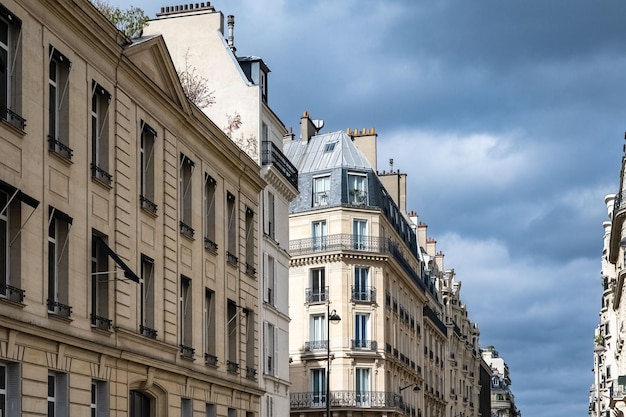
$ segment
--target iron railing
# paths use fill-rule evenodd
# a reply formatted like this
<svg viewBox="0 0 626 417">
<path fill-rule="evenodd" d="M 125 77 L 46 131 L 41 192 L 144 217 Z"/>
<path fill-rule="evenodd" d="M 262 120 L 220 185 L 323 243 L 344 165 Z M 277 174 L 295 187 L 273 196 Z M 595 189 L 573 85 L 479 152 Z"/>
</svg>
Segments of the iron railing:
<svg viewBox="0 0 626 417">
<path fill-rule="evenodd" d="M 285 179 L 297 189 L 298 189 L 298 172 L 296 168 L 282 152 L 279 148 L 270 141 L 262 141 L 262 154 L 261 156 L 263 165 L 273 165 L 283 175 Z"/>
<path fill-rule="evenodd" d="M 401 409 L 405 408 L 401 395 L 392 392 L 374 391 L 330 391 L 330 407 L 352 408 Z M 290 406 L 291 410 L 299 410 L 326 407 L 326 392 L 304 392 L 302 393 L 290 393 Z"/>
<path fill-rule="evenodd" d="M 6 120 L 15 126 L 23 130 L 25 129 L 26 125 L 26 120 L 24 118 L 14 111 L 5 106 L 0 106 L 0 115 L 2 115 L 2 118 Z"/>
<path fill-rule="evenodd" d="M 352 286 L 352 292 L 351 301 L 356 302 L 369 302 L 367 303 L 375 302 L 376 298 L 376 288 L 367 286 L 365 287 L 358 287 Z"/>
<path fill-rule="evenodd" d="M 377 349 L 377 341 L 375 340 L 351 339 L 351 349 L 358 350 L 363 350 L 376 351 Z"/>
<path fill-rule="evenodd" d="M 328 340 L 316 340 L 314 341 L 306 341 L 305 343 L 304 350 L 307 352 L 313 351 L 326 350 L 328 347 Z"/>
<path fill-rule="evenodd" d="M 424 317 L 426 317 L 445 335 L 447 335 L 447 328 L 437 315 L 430 307 L 425 305 L 423 308 L 423 313 Z"/>
<path fill-rule="evenodd" d="M 305 293 L 305 302 L 308 304 L 313 304 L 322 303 L 328 301 L 328 297 L 329 287 L 325 287 L 323 288 L 318 288 L 314 289 L 310 288 L 306 288 Z"/>
</svg>

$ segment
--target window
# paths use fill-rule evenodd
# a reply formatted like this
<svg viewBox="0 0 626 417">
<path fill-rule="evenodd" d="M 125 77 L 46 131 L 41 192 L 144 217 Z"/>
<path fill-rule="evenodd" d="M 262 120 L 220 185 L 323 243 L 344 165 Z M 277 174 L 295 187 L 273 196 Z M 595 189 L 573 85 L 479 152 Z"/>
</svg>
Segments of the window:
<svg viewBox="0 0 626 417">
<path fill-rule="evenodd" d="M 21 56 L 22 43 L 21 42 L 21 21 L 13 14 L 0 4 L 0 68 L 4 74 L 0 77 L 0 117 L 8 121 L 23 130 L 27 121 L 20 116 L 21 106 L 21 75 L 22 71 Z"/>
<path fill-rule="evenodd" d="M 358 368 L 357 366 L 355 374 L 356 400 L 357 406 L 370 406 L 370 368 Z"/>
<path fill-rule="evenodd" d="M 326 176 L 313 178 L 313 207 L 326 206 L 329 202 L 330 180 L 330 175 Z"/>
<path fill-rule="evenodd" d="M 67 374 L 61 373 L 50 373 L 48 376 L 48 391 L 47 404 L 48 402 L 47 413 L 48 417 L 68 417 L 68 393 Z"/>
<path fill-rule="evenodd" d="M 313 268 L 310 272 L 311 285 L 307 295 L 307 303 L 319 303 L 327 301 L 328 297 L 327 293 L 328 289 L 325 282 L 325 268 Z"/>
<path fill-rule="evenodd" d="M 256 275 L 255 262 L 254 256 L 255 252 L 255 248 L 254 217 L 254 212 L 251 208 L 246 208 L 245 225 L 245 234 L 246 232 L 245 240 L 246 262 L 246 272 L 250 275 Z"/>
<path fill-rule="evenodd" d="M 206 406 L 206 417 L 217 417 L 217 408 L 215 404 L 207 403 Z"/>
<path fill-rule="evenodd" d="M 237 410 L 233 408 L 228 408 L 227 417 L 237 417 Z"/>
<path fill-rule="evenodd" d="M 92 171 L 92 177 L 101 181 L 107 185 L 111 185 L 112 177 L 108 171 L 109 169 L 109 107 L 111 96 L 106 90 L 94 81 L 92 81 L 91 121 L 91 135 L 92 157 L 91 167 Z"/>
<path fill-rule="evenodd" d="M 264 355 L 265 357 L 265 373 L 271 375 L 276 375 L 277 341 L 277 333 L 274 325 L 266 322 L 265 341 L 264 345 L 265 349 Z"/>
<path fill-rule="evenodd" d="M 273 397 L 270 396 L 266 396 L 266 414 L 264 414 L 268 417 L 274 417 L 274 404 Z"/>
<path fill-rule="evenodd" d="M 194 354 L 192 335 L 192 316 L 191 279 L 181 275 L 180 298 L 180 317 L 181 347 L 181 353 L 184 357 L 193 358 Z"/>
<path fill-rule="evenodd" d="M 265 283 L 266 287 L 265 294 L 265 301 L 271 305 L 275 305 L 275 258 L 267 254 L 267 260 L 266 265 L 267 271 L 265 277 Z"/>
<path fill-rule="evenodd" d="M 312 222 L 312 235 L 313 243 L 312 241 L 314 251 L 325 251 L 327 248 L 327 224 L 325 220 Z"/>
<path fill-rule="evenodd" d="M 70 317 L 72 308 L 68 305 L 69 299 L 69 233 L 72 223 L 72 218 L 54 207 L 49 207 L 48 235 L 48 311 L 63 317 Z"/>
<path fill-rule="evenodd" d="M 262 97 L 262 101 L 267 104 L 267 76 L 266 72 L 262 71 L 260 73 L 260 86 Z"/>
<path fill-rule="evenodd" d="M 228 354 L 227 365 L 231 371 L 232 370 L 238 368 L 237 353 L 238 349 L 237 340 L 237 331 L 238 327 L 237 312 L 237 307 L 234 301 L 229 299 L 227 303 L 227 350 Z"/>
<path fill-rule="evenodd" d="M 6 297 L 15 301 L 23 302 L 23 296 L 24 292 L 20 289 L 20 270 L 21 256 L 20 227 L 21 203 L 12 201 L 14 197 L 13 193 L 10 194 L 0 190 L 0 223 L 0 297 Z"/>
<path fill-rule="evenodd" d="M 157 206 L 155 203 L 155 177 L 154 157 L 155 143 L 157 135 L 155 130 L 146 123 L 142 121 L 140 149 L 140 201 L 141 207 L 150 213 L 156 214 Z"/>
<path fill-rule="evenodd" d="M 155 312 L 154 267 L 154 260 L 142 254 L 141 257 L 141 273 L 142 281 L 140 285 L 140 333 L 151 338 L 156 338 L 158 332 L 154 329 L 155 325 L 155 320 L 154 316 Z"/>
<path fill-rule="evenodd" d="M 193 161 L 181 153 L 180 170 L 180 187 L 179 191 L 180 207 L 180 230 L 183 235 L 192 238 L 194 234 L 194 230 L 192 227 L 192 175 L 195 165 Z"/>
<path fill-rule="evenodd" d="M 267 210 L 267 232 L 268 236 L 274 239 L 276 238 L 275 233 L 275 229 L 276 225 L 275 220 L 275 198 L 274 193 L 268 192 L 267 205 L 266 212 Z"/>
<path fill-rule="evenodd" d="M 228 239 L 227 248 L 227 259 L 232 265 L 237 265 L 238 259 L 236 255 L 237 237 L 237 218 L 236 211 L 235 196 L 229 192 L 227 194 L 227 241 Z"/>
<path fill-rule="evenodd" d="M 323 314 L 311 314 L 310 317 L 310 327 L 309 331 L 310 335 L 309 348 L 308 350 L 317 350 L 326 349 L 328 345 L 328 341 L 326 339 L 326 316 Z"/>
<path fill-rule="evenodd" d="M 92 326 L 98 329 L 109 331 L 112 325 L 112 320 L 109 319 L 109 284 L 110 274 L 108 262 L 108 254 L 105 247 L 106 237 L 92 234 L 92 263 L 91 296 L 92 310 L 91 314 Z M 100 241 L 105 243 L 101 245 Z"/>
<path fill-rule="evenodd" d="M 355 250 L 367 250 L 367 220 L 362 220 L 354 219 L 353 222 L 353 246 Z"/>
<path fill-rule="evenodd" d="M 21 415 L 21 377 L 19 364 L 15 363 L 0 363 L 0 416 L 6 416 Z"/>
<path fill-rule="evenodd" d="M 209 175 L 205 173 L 204 194 L 204 208 L 205 232 L 204 236 L 205 248 L 214 252 L 216 252 L 218 248 L 216 241 L 216 229 L 215 225 L 216 219 L 215 204 L 216 190 L 217 184 L 216 180 Z"/>
<path fill-rule="evenodd" d="M 151 403 L 150 398 L 143 393 L 135 390 L 131 390 L 129 396 L 129 417 L 152 417 L 151 408 Z"/>
<path fill-rule="evenodd" d="M 71 66 L 71 62 L 54 47 L 50 45 L 49 60 L 49 100 L 48 119 L 49 129 L 48 133 L 49 147 L 50 151 L 70 161 L 74 152 L 69 146 L 69 82 L 69 77 Z"/>
<path fill-rule="evenodd" d="M 321 407 L 325 405 L 326 401 L 326 374 L 325 369 L 321 368 L 311 369 L 311 380 L 312 402 L 313 407 Z"/>
<path fill-rule="evenodd" d="M 255 363 L 255 352 L 256 348 L 255 337 L 255 320 L 253 311 L 249 309 L 244 309 L 246 322 L 246 344 L 245 348 L 246 352 L 246 377 L 250 379 L 255 379 L 256 377 L 257 371 Z"/>
<path fill-rule="evenodd" d="M 352 298 L 353 301 L 361 301 L 374 302 L 373 291 L 369 283 L 369 268 L 365 267 L 360 267 L 356 266 L 354 274 L 354 282 Z"/>
<path fill-rule="evenodd" d="M 205 308 L 204 312 L 205 318 L 205 363 L 213 365 L 217 365 L 217 356 L 215 356 L 216 351 L 215 342 L 215 336 L 216 332 L 215 325 L 215 293 L 206 287 L 205 292 Z"/>
<path fill-rule="evenodd" d="M 181 398 L 181 417 L 192 417 L 193 412 L 192 403 L 192 399 L 186 398 Z"/>
<path fill-rule="evenodd" d="M 91 417 L 109 417 L 109 404 L 108 385 L 106 381 L 92 380 L 91 387 L 91 399 L 90 403 L 91 413 Z"/>
<path fill-rule="evenodd" d="M 367 205 L 367 186 L 366 182 L 367 178 L 365 174 L 348 174 L 348 191 L 349 203 L 355 205 Z"/>
<path fill-rule="evenodd" d="M 355 331 L 353 347 L 357 349 L 370 348 L 370 327 L 369 323 L 370 319 L 370 314 L 358 313 L 355 316 Z"/>
</svg>

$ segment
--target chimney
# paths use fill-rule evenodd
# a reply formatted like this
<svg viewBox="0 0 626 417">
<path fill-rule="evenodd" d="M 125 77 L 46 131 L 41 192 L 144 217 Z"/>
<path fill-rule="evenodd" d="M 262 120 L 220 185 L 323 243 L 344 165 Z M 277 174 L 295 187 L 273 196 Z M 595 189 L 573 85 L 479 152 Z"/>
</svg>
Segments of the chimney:
<svg viewBox="0 0 626 417">
<path fill-rule="evenodd" d="M 440 271 L 444 271 L 444 256 L 445 256 L 442 251 L 439 251 L 435 256 L 435 261 Z"/>
<path fill-rule="evenodd" d="M 351 138 L 353 142 L 362 153 L 364 154 L 375 171 L 377 171 L 377 134 L 374 128 L 368 129 L 362 129 L 362 132 L 357 129 L 351 131 L 348 127 L 347 133 Z"/>
<path fill-rule="evenodd" d="M 234 15 L 228 15 L 227 19 L 228 33 L 228 45 L 234 55 L 235 51 L 236 53 L 236 48 L 234 44 Z"/>
<path fill-rule="evenodd" d="M 424 248 L 426 247 L 427 235 L 427 230 L 428 226 L 423 222 L 420 221 L 418 224 L 417 236 L 418 238 L 418 244 L 419 246 Z"/>
<path fill-rule="evenodd" d="M 313 121 L 308 114 L 305 110 L 302 117 L 300 122 L 301 128 L 301 141 L 308 142 L 311 137 L 317 134 L 317 129 Z"/>
<path fill-rule="evenodd" d="M 289 132 L 284 135 L 283 138 L 283 142 L 284 144 L 290 142 L 294 140 L 295 136 L 295 135 L 293 132 L 293 130 L 291 126 L 289 129 Z"/>
<path fill-rule="evenodd" d="M 436 252 L 436 241 L 434 238 L 430 237 L 428 237 L 426 241 L 426 252 L 431 256 L 435 256 Z"/>
</svg>

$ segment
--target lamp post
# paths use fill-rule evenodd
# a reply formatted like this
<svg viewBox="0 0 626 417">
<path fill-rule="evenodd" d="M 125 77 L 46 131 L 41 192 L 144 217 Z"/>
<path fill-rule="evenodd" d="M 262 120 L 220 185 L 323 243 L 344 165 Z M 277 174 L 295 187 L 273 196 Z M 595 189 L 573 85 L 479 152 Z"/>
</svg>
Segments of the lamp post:
<svg viewBox="0 0 626 417">
<path fill-rule="evenodd" d="M 331 305 L 327 304 L 327 357 L 326 382 L 326 417 L 331 417 L 330 410 L 330 323 L 336 324 L 341 321 L 341 317 L 337 313 L 335 309 L 330 312 L 330 306 Z"/>
</svg>

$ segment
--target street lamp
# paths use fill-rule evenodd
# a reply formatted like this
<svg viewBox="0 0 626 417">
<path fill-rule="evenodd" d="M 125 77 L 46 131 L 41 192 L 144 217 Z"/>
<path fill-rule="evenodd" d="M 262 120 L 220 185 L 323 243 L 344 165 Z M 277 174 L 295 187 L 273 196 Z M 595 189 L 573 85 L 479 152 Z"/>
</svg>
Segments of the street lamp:
<svg viewBox="0 0 626 417">
<path fill-rule="evenodd" d="M 334 308 L 331 313 L 329 304 L 327 304 L 327 358 L 326 381 L 326 417 L 331 417 L 330 410 L 330 323 L 337 324 L 341 321 L 341 317 L 337 313 Z"/>
<path fill-rule="evenodd" d="M 400 393 L 404 390 L 413 386 L 414 387 L 413 390 L 415 392 L 419 391 L 420 389 L 419 385 L 416 383 L 412 384 L 410 384 L 404 387 L 400 387 L 399 390 Z"/>
</svg>

